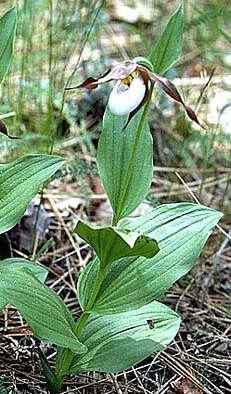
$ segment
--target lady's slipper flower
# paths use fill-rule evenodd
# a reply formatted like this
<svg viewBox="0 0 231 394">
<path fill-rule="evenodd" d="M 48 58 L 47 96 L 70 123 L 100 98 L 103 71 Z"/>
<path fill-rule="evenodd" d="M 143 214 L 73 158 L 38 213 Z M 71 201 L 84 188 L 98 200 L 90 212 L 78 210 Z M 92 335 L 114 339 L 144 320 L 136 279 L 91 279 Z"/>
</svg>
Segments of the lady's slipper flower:
<svg viewBox="0 0 231 394">
<path fill-rule="evenodd" d="M 68 88 L 65 89 L 68 90 L 78 88 L 95 89 L 101 84 L 116 80 L 117 82 L 110 95 L 108 105 L 111 112 L 115 115 L 124 115 L 129 114 L 128 120 L 125 126 L 125 128 L 132 118 L 145 103 L 149 96 L 151 84 L 156 82 L 163 91 L 174 100 L 182 104 L 189 118 L 200 125 L 200 124 L 194 111 L 188 106 L 184 102 L 180 94 L 174 84 L 166 78 L 162 77 L 151 71 L 146 65 L 140 64 L 135 59 L 132 61 L 127 60 L 110 67 L 106 73 L 96 79 L 92 77 L 87 78 L 84 82 L 77 86 Z"/>
<path fill-rule="evenodd" d="M 108 105 L 111 112 L 115 115 L 125 115 L 135 110 L 142 101 L 144 99 L 146 91 L 146 87 L 144 82 L 142 78 L 134 72 L 130 76 L 125 79 L 121 81 L 117 81 L 117 82 L 110 95 Z"/>
</svg>

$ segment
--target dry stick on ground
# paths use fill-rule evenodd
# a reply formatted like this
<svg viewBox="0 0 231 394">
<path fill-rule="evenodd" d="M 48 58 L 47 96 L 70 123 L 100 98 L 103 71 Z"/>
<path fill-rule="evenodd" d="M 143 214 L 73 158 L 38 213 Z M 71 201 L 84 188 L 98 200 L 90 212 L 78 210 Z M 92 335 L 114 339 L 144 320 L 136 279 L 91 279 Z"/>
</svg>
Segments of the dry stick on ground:
<svg viewBox="0 0 231 394">
<path fill-rule="evenodd" d="M 171 188 L 172 187 L 170 191 L 162 192 L 161 193 L 162 188 L 156 188 L 154 187 L 151 189 L 157 198 L 176 195 L 180 194 L 184 194 L 188 193 L 188 190 L 185 190 L 185 187 L 182 187 L 178 184 L 177 184 L 164 180 L 158 182 L 162 182 L 164 184 L 171 185 Z M 213 186 L 226 182 L 230 179 L 230 176 L 226 176 L 219 179 L 214 180 L 214 177 L 210 178 L 208 178 L 207 182 L 203 182 L 203 188 L 207 188 Z M 200 189 L 200 185 L 198 180 L 190 183 L 190 188 L 191 192 L 196 192 Z M 207 191 L 206 195 L 204 192 L 203 196 L 207 203 L 208 204 L 207 200 L 209 195 L 211 200 L 211 196 Z M 196 186 L 191 186 L 191 185 L 195 185 Z"/>
<path fill-rule="evenodd" d="M 185 362 L 181 360 L 179 362 L 179 357 L 177 361 L 176 358 L 167 353 L 167 352 L 163 351 L 160 355 L 160 359 L 161 359 L 172 369 L 179 374 L 185 376 L 183 377 L 187 378 L 193 383 L 200 389 L 204 391 L 207 394 L 215 394 L 209 390 L 201 384 L 197 378 L 184 366 Z M 204 376 L 200 373 L 197 370 L 197 374 L 198 374 L 204 379 L 212 386 L 216 389 L 219 394 L 224 394 L 224 393 L 220 391 L 220 389 L 216 386 Z"/>
<path fill-rule="evenodd" d="M 137 380 L 139 384 L 139 386 L 145 394 L 151 394 L 151 392 L 144 388 L 144 387 L 141 381 L 135 368 L 133 366 L 132 369 Z"/>
<path fill-rule="evenodd" d="M 195 280 L 193 277 L 191 280 L 185 289 L 184 289 L 179 298 L 176 305 L 175 310 L 177 313 L 179 306 L 180 302 L 181 302 L 185 295 L 188 291 L 194 282 Z"/>
<path fill-rule="evenodd" d="M 115 374 L 111 373 L 109 373 L 110 376 L 114 385 L 115 389 L 117 393 L 118 394 L 123 394 L 120 388 L 116 377 Z"/>
<path fill-rule="evenodd" d="M 170 386 L 171 388 L 171 383 L 176 383 L 181 380 L 181 375 L 180 378 L 178 373 L 176 374 L 172 377 L 159 389 L 158 390 L 155 394 L 162 394 L 166 393 L 169 389 Z"/>
<path fill-rule="evenodd" d="M 226 375 L 227 378 L 230 378 L 230 374 L 225 372 L 225 371 L 222 370 L 217 367 L 213 366 L 215 365 L 209 364 L 208 365 L 208 360 L 206 359 L 207 360 L 200 359 L 190 354 L 187 354 L 188 357 L 198 362 L 198 363 L 205 364 L 207 366 L 209 365 L 209 367 L 217 371 L 221 377 L 222 375 L 223 379 Z M 188 362 L 188 359 L 184 360 L 187 362 Z M 216 361 L 217 363 L 217 360 Z"/>
<path fill-rule="evenodd" d="M 82 258 L 80 253 L 79 248 L 76 241 L 75 242 L 69 230 L 66 225 L 64 220 L 61 214 L 57 208 L 53 199 L 49 197 L 48 199 L 51 206 L 57 218 L 63 227 L 65 231 L 67 236 L 69 239 L 72 246 L 76 252 L 77 255 L 82 266 Z"/>
<path fill-rule="evenodd" d="M 171 183 L 170 181 L 162 180 L 159 177 L 159 183 L 167 184 L 168 185 L 172 185 L 173 188 L 171 192 L 167 191 L 165 192 L 161 192 L 162 188 L 152 188 L 155 192 L 156 197 L 162 197 L 176 195 L 180 193 L 184 194 L 188 192 L 188 190 L 185 190 L 185 187 L 181 187 L 179 184 Z M 231 178 L 230 174 L 229 176 L 225 176 L 218 179 L 213 178 L 215 177 L 208 178 L 207 182 L 203 184 L 203 187 L 209 187 L 226 182 Z M 89 196 L 89 199 L 106 200 L 108 195 L 104 194 L 94 194 L 94 193 Z M 56 196 L 54 197 L 58 199 L 62 199 L 66 196 L 63 192 L 61 195 L 55 194 L 44 193 L 44 198 L 46 198 L 51 199 L 49 198 Z M 190 185 L 190 190 L 193 191 L 198 191 L 199 187 L 200 187 L 199 182 L 200 181 L 194 181 L 189 184 L 193 186 L 191 187 Z M 74 197 L 77 197 L 82 198 L 83 196 L 79 194 L 75 194 Z M 176 173 L 175 170 L 171 171 Z M 181 172 L 185 172 L 187 171 L 183 171 Z M 70 196 L 69 193 L 68 196 Z"/>
<path fill-rule="evenodd" d="M 54 270 L 49 268 L 49 271 L 53 273 L 53 274 L 57 276 L 57 280 L 54 281 L 53 280 L 51 285 L 49 285 L 49 288 L 53 288 L 62 281 L 65 285 L 71 289 L 77 295 L 76 286 L 72 284 L 72 286 L 67 280 L 66 282 L 65 277 L 69 276 L 69 279 L 71 276 L 71 272 L 76 270 L 75 269 L 73 266 L 73 268 L 69 268 L 68 271 L 64 272 L 61 276 L 54 271 Z M 60 291 L 57 291 L 57 293 L 60 293 Z"/>
</svg>

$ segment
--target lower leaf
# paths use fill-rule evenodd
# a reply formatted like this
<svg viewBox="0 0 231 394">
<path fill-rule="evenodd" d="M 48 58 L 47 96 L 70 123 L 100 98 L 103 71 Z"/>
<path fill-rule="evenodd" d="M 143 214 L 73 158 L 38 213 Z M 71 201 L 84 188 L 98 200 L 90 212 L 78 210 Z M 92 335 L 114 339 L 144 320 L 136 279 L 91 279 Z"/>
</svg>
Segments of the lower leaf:
<svg viewBox="0 0 231 394">
<path fill-rule="evenodd" d="M 132 231 L 139 231 L 151 238 L 157 240 L 160 250 L 155 256 L 149 259 L 141 257 L 126 257 L 112 263 L 107 271 L 92 311 L 103 314 L 110 314 L 117 313 L 139 308 L 151 302 L 155 299 L 159 299 L 170 286 L 183 275 L 184 275 L 192 268 L 200 254 L 213 228 L 222 216 L 222 213 L 197 204 L 183 203 L 161 205 L 150 212 L 139 218 L 126 220 L 121 226 Z M 83 309 L 86 305 L 92 290 L 97 273 L 99 269 L 99 262 L 97 258 L 85 268 L 80 277 L 78 283 L 78 298 Z"/>
<path fill-rule="evenodd" d="M 72 317 L 61 298 L 32 275 L 30 271 L 22 268 L 6 270 L 1 273 L 0 286 L 0 306 L 3 307 L 8 303 L 16 307 L 28 323 L 34 334 L 40 338 L 65 348 L 69 348 L 75 353 L 84 353 L 88 349 L 79 341 L 74 332 L 75 325 Z"/>
<path fill-rule="evenodd" d="M 94 313 L 89 317 L 84 330 L 80 337 L 83 344 L 88 347 L 88 352 L 82 356 L 75 356 L 70 369 L 71 373 L 88 371 L 117 372 L 126 369 L 143 360 L 152 353 L 163 349 L 174 337 L 179 329 L 180 317 L 168 307 L 155 301 L 137 310 L 111 315 L 101 315 Z"/>
</svg>

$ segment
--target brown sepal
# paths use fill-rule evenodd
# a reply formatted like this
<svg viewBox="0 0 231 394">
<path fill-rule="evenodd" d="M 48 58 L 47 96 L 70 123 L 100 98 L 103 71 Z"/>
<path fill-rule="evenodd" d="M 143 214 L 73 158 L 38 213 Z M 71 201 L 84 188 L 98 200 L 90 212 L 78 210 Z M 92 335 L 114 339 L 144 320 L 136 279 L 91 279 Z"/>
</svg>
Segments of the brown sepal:
<svg viewBox="0 0 231 394">
<path fill-rule="evenodd" d="M 172 82 L 165 78 L 158 78 L 158 80 L 157 81 L 166 94 L 170 96 L 172 99 L 178 102 L 179 102 L 184 105 L 183 101 L 176 87 Z"/>
<path fill-rule="evenodd" d="M 205 129 L 205 127 L 201 125 L 195 113 L 191 108 L 191 107 L 184 105 L 186 112 L 188 116 L 191 120 L 195 122 L 204 129 Z"/>
<path fill-rule="evenodd" d="M 71 87 L 68 87 L 64 89 L 66 90 L 73 90 L 79 88 L 94 89 L 98 87 L 97 80 L 98 82 L 98 80 L 91 77 L 87 78 L 84 82 L 79 85 Z"/>
<path fill-rule="evenodd" d="M 68 89 L 81 88 L 93 89 L 97 88 L 101 80 L 107 76 L 111 71 L 111 67 L 110 69 L 106 71 L 103 75 L 96 79 L 92 77 L 87 78 L 83 83 L 75 87 Z M 107 82 L 109 82 L 110 78 Z"/>
<path fill-rule="evenodd" d="M 109 82 L 113 80 L 118 80 L 123 79 L 129 76 L 132 72 L 136 70 L 137 66 L 136 63 L 134 63 L 130 61 L 125 61 L 123 62 L 110 67 L 104 74 L 100 76 L 96 79 L 92 77 L 87 78 L 84 82 L 79 85 L 72 87 L 68 87 L 64 89 L 67 90 L 71 90 L 79 88 L 93 89 L 97 88 L 99 84 L 105 83 Z"/>
<path fill-rule="evenodd" d="M 88 78 L 81 84 L 76 87 L 79 88 L 94 89 L 98 87 L 98 79 L 92 78 L 94 77 L 90 77 Z"/>
<path fill-rule="evenodd" d="M 15 137 L 9 135 L 8 132 L 7 128 L 5 124 L 1 119 L 0 122 L 0 133 L 4 134 L 5 135 L 10 139 L 18 139 L 20 138 L 15 136 Z"/>
<path fill-rule="evenodd" d="M 71 90 L 79 88 L 94 89 L 98 87 L 99 83 L 98 84 L 99 79 L 106 77 L 106 75 L 110 73 L 111 69 L 108 69 L 105 74 L 96 79 L 92 77 L 87 78 L 84 82 L 79 85 L 71 87 L 68 87 L 64 89 L 66 90 Z"/>
<path fill-rule="evenodd" d="M 190 107 L 185 104 L 179 92 L 176 87 L 172 82 L 165 78 L 161 77 L 158 75 L 154 73 L 149 72 L 150 79 L 157 82 L 163 91 L 174 100 L 178 102 L 183 105 L 187 114 L 191 120 L 195 122 L 203 128 L 203 127 L 200 123 L 195 113 Z"/>
</svg>

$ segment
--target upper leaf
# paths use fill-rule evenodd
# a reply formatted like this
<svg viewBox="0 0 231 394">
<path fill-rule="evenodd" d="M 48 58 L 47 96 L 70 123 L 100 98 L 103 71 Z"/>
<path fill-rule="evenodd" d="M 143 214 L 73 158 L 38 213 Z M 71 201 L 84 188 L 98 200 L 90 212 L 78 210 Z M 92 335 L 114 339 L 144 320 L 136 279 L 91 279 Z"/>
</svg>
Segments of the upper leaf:
<svg viewBox="0 0 231 394">
<path fill-rule="evenodd" d="M 153 171 L 152 154 L 152 140 L 147 122 L 146 121 L 141 136 L 136 154 L 136 159 L 132 168 L 129 165 L 134 147 L 136 131 L 140 121 L 142 113 L 141 111 L 133 118 L 125 130 L 123 130 L 127 117 L 125 116 L 115 116 L 107 109 L 104 115 L 103 128 L 100 138 L 97 159 L 99 170 L 104 187 L 110 201 L 114 213 L 114 217 L 118 220 L 130 214 L 143 200 L 146 195 L 151 183 Z"/>
<path fill-rule="evenodd" d="M 28 155 L 6 164 L 0 164 L 0 233 L 3 233 L 13 227 L 23 215 L 29 203 L 39 190 L 40 186 L 54 174 L 64 163 L 64 161 L 61 157 L 49 155 Z"/>
<path fill-rule="evenodd" d="M 13 7 L 3 15 L 0 19 L 0 84 L 3 79 L 9 68 L 12 59 L 13 51 L 13 46 L 16 29 L 17 17 L 17 12 L 15 7 Z"/>
<path fill-rule="evenodd" d="M 60 297 L 54 292 L 43 284 L 37 279 L 27 269 L 20 268 L 5 270 L 1 273 L 0 286 L 0 304 L 1 308 L 7 304 L 11 304 L 17 308 L 28 323 L 33 332 L 40 338 L 65 348 L 69 348 L 76 353 L 81 353 L 86 352 L 86 348 L 83 344 L 79 342 L 74 332 L 75 325 L 71 315 Z"/>
<path fill-rule="evenodd" d="M 221 213 L 209 208 L 199 205 L 187 203 L 161 205 L 139 219 L 127 220 L 120 226 L 133 231 L 140 231 L 149 237 L 157 240 L 160 250 L 155 256 L 150 259 L 145 259 L 141 257 L 135 257 L 123 258 L 116 262 L 111 264 L 102 284 L 96 301 L 93 310 L 98 313 L 110 314 L 135 309 L 147 304 L 155 299 L 159 299 L 168 288 L 177 280 L 191 269 L 201 252 L 203 247 L 213 228 L 221 217 Z M 99 263 L 97 258 L 82 272 L 78 284 L 78 296 L 82 306 L 86 305 L 91 289 L 94 284 L 94 280 L 99 268 Z M 91 284 L 87 283 L 87 278 L 91 278 Z"/>
<path fill-rule="evenodd" d="M 79 339 L 88 347 L 88 354 L 81 356 L 75 356 L 69 372 L 73 373 L 89 371 L 116 372 L 126 369 L 141 361 L 153 352 L 161 350 L 174 338 L 179 328 L 180 319 L 178 315 L 166 306 L 157 302 L 154 302 L 137 310 L 113 315 L 101 316 L 95 313 L 91 314 Z"/>
<path fill-rule="evenodd" d="M 141 256 L 149 258 L 153 257 L 159 250 L 156 241 L 137 232 L 128 231 L 123 229 L 119 229 L 115 227 L 95 228 L 90 227 L 89 225 L 83 222 L 79 221 L 74 231 L 90 245 L 95 251 L 100 260 L 103 267 L 122 257 L 131 256 Z"/>
<path fill-rule="evenodd" d="M 182 46 L 183 36 L 183 7 L 181 4 L 176 11 L 172 16 L 169 21 L 165 30 L 155 46 L 152 50 L 150 55 L 150 59 L 153 65 L 153 71 L 156 73 L 162 74 L 166 72 L 170 68 L 171 68 L 178 58 L 180 54 Z"/>
</svg>

